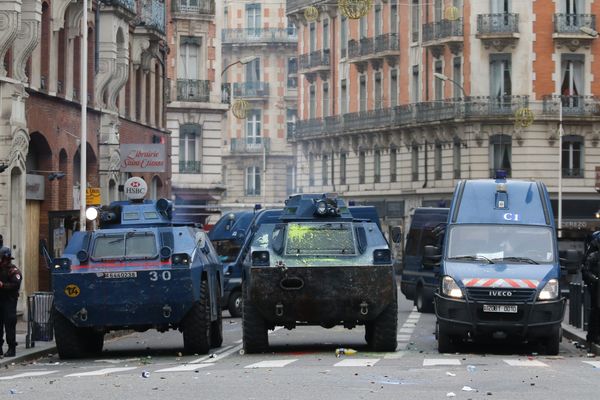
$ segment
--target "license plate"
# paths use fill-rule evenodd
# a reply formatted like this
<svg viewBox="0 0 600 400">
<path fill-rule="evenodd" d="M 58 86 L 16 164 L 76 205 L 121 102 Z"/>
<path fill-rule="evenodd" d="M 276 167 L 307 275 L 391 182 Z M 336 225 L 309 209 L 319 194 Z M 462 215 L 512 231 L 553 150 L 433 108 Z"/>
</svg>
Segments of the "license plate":
<svg viewBox="0 0 600 400">
<path fill-rule="evenodd" d="M 517 313 L 518 309 L 516 305 L 483 305 L 483 312 L 502 313 Z"/>
<path fill-rule="evenodd" d="M 104 273 L 104 278 L 110 279 L 127 278 L 136 278 L 137 276 L 137 272 L 108 272 Z"/>
</svg>

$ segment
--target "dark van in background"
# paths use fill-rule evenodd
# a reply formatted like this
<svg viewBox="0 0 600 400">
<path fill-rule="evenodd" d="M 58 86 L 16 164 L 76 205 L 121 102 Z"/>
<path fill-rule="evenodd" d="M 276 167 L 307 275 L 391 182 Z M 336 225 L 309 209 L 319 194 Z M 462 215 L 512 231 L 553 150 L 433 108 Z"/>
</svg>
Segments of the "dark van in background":
<svg viewBox="0 0 600 400">
<path fill-rule="evenodd" d="M 433 302 L 433 294 L 439 283 L 433 268 L 424 266 L 423 261 L 424 248 L 426 245 L 441 246 L 443 239 L 443 234 L 448 217 L 449 208 L 422 207 L 415 209 L 406 241 L 406 246 L 403 255 L 403 269 L 401 275 L 401 291 L 408 300 L 413 300 L 419 312 L 433 313 L 434 309 Z"/>
</svg>

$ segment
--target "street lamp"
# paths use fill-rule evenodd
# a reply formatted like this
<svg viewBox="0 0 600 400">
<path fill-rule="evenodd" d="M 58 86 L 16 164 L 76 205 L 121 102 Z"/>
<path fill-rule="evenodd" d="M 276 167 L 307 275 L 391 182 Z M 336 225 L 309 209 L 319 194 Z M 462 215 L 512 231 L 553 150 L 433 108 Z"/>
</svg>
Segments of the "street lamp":
<svg viewBox="0 0 600 400">
<path fill-rule="evenodd" d="M 462 85 L 459 84 L 459 83 L 443 74 L 439 73 L 435 72 L 437 73 L 434 73 L 434 77 L 440 80 L 445 81 L 449 81 L 461 89 L 463 95 L 463 99 L 467 97 L 464 89 Z"/>
<path fill-rule="evenodd" d="M 247 56 L 227 65 L 222 71 L 221 76 L 223 76 L 226 71 L 231 67 L 234 65 L 239 64 L 245 65 L 253 61 L 258 57 L 256 56 Z"/>
</svg>

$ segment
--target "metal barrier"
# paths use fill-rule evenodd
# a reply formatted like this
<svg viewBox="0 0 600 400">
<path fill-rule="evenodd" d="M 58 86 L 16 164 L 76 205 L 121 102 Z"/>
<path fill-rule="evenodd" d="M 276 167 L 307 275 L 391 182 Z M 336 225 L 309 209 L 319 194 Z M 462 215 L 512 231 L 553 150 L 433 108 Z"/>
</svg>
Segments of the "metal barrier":
<svg viewBox="0 0 600 400">
<path fill-rule="evenodd" d="M 587 330 L 589 318 L 591 310 L 591 297 L 587 285 L 577 282 L 571 282 L 569 285 L 569 324 L 579 329 Z"/>
<path fill-rule="evenodd" d="M 53 341 L 53 322 L 51 313 L 53 302 L 53 292 L 35 292 L 27 297 L 27 324 L 26 347 L 27 348 L 35 347 L 35 341 Z"/>
</svg>

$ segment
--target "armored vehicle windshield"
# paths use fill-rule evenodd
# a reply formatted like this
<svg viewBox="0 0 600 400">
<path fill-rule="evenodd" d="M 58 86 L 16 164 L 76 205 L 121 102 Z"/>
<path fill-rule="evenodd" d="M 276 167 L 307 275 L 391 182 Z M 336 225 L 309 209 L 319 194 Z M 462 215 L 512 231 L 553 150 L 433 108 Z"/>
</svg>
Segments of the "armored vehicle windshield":
<svg viewBox="0 0 600 400">
<path fill-rule="evenodd" d="M 91 256 L 93 261 L 99 261 L 109 259 L 147 259 L 156 258 L 158 254 L 155 235 L 151 232 L 122 232 L 114 234 L 101 234 L 96 236 L 93 244 L 93 248 Z"/>
<path fill-rule="evenodd" d="M 287 227 L 287 234 L 285 250 L 285 255 L 298 255 L 302 254 L 317 255 L 356 255 L 356 250 L 351 223 L 290 223 Z"/>
</svg>

